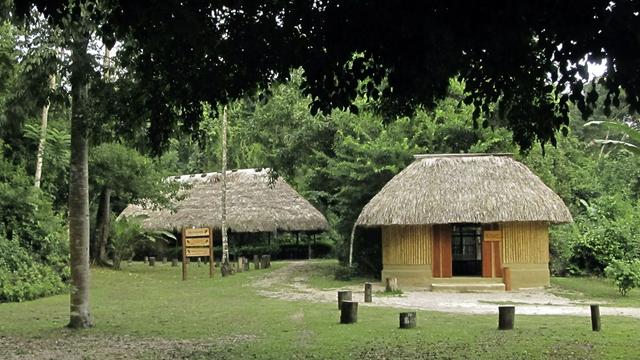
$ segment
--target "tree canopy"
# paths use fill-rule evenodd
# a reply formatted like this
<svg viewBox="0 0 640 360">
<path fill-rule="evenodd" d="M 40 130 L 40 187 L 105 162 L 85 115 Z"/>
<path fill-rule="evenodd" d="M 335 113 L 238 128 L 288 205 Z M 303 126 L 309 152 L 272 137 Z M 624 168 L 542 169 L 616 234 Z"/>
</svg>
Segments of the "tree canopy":
<svg viewBox="0 0 640 360">
<path fill-rule="evenodd" d="M 465 82 L 468 93 L 464 101 L 475 106 L 474 118 L 485 112 L 484 126 L 504 124 L 514 131 L 514 141 L 528 149 L 535 140 L 555 144 L 555 133 L 568 125 L 568 102 L 575 104 L 585 117 L 590 115 L 598 97 L 594 84 L 588 85 L 588 62 L 600 63 L 606 58 L 607 72 L 599 81 L 607 88 L 603 107 L 617 106 L 622 88 L 633 113 L 640 107 L 640 16 L 640 4 L 633 1 L 501 1 L 485 2 L 449 1 L 394 3 L 382 1 L 334 1 L 204 2 L 191 0 L 78 2 L 16 1 L 17 13 L 26 15 L 33 4 L 55 23 L 66 23 L 65 16 L 79 16 L 81 10 L 91 13 L 91 21 L 106 45 L 122 42 L 121 61 L 150 96 L 143 101 L 151 110 L 152 125 L 149 131 L 155 143 L 161 143 L 170 137 L 178 117 L 185 120 L 183 126 L 191 130 L 199 118 L 201 100 L 216 104 L 239 96 L 275 80 L 287 78 L 291 68 L 303 67 L 305 75 L 303 90 L 313 98 L 310 108 L 328 113 L 333 108 L 349 108 L 357 112 L 354 102 L 360 93 L 379 101 L 379 110 L 392 114 L 412 112 L 418 106 L 431 107 L 446 95 L 449 78 L 457 76 Z M 69 4 L 81 5 L 69 11 Z"/>
</svg>

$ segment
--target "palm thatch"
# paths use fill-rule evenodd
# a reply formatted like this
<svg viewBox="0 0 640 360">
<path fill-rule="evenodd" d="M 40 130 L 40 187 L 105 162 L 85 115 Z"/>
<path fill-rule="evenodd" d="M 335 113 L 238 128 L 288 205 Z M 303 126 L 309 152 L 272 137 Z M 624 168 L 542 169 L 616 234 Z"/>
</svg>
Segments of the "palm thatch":
<svg viewBox="0 0 640 360">
<path fill-rule="evenodd" d="M 230 230 L 236 232 L 250 232 L 297 231 L 310 232 L 325 231 L 329 225 L 323 215 L 281 178 L 271 179 L 268 170 L 243 169 L 227 172 L 227 223 Z M 148 229 L 164 229 L 168 230 L 194 226 L 206 226 L 221 229 L 221 202 L 222 186 L 220 172 L 178 176 L 169 178 L 170 181 L 177 181 L 191 185 L 190 189 L 186 190 L 185 199 L 175 203 L 175 213 L 167 209 L 157 210 L 146 209 L 138 205 L 129 205 L 120 216 L 130 216 L 143 215 L 143 226 Z"/>
<path fill-rule="evenodd" d="M 416 155 L 416 160 L 387 183 L 382 189 L 363 209 L 357 220 L 356 225 L 366 226 L 465 223 L 490 223 L 520 221 L 539 221 L 555 223 L 572 222 L 571 214 L 561 199 L 524 165 L 516 161 L 507 154 L 443 154 L 441 155 Z"/>
</svg>

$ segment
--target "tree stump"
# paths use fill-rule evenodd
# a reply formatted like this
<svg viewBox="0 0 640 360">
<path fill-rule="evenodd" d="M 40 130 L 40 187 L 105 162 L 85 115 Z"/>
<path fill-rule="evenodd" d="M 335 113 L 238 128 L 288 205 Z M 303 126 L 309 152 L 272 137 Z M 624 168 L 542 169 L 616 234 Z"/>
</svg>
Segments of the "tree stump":
<svg viewBox="0 0 640 360">
<path fill-rule="evenodd" d="M 394 278 L 386 278 L 386 281 L 385 292 L 394 292 L 398 291 L 398 289 L 397 278 L 393 277 Z"/>
<path fill-rule="evenodd" d="M 256 270 L 260 269 L 260 259 L 258 255 L 254 255 L 253 259 L 254 265 L 254 269 Z"/>
<path fill-rule="evenodd" d="M 197 262 L 199 268 L 202 264 L 202 260 L 201 257 L 197 257 Z"/>
<path fill-rule="evenodd" d="M 148 260 L 149 266 L 153 266 L 151 267 L 155 266 L 155 257 L 149 257 Z"/>
<path fill-rule="evenodd" d="M 268 255 L 262 255 L 261 258 L 261 265 L 260 265 L 262 269 L 264 269 L 268 268 Z"/>
<path fill-rule="evenodd" d="M 178 265 L 178 260 L 177 258 L 173 258 L 172 261 L 172 267 L 177 267 Z"/>
<path fill-rule="evenodd" d="M 338 291 L 337 295 L 338 305 L 338 309 L 342 309 L 341 306 L 341 305 L 343 301 L 352 300 L 352 292 L 350 291 Z"/>
<path fill-rule="evenodd" d="M 270 268 L 271 266 L 271 255 L 266 255 L 267 263 L 267 268 Z"/>
<path fill-rule="evenodd" d="M 499 306 L 499 319 L 498 330 L 511 330 L 514 328 L 515 312 L 515 306 Z"/>
<path fill-rule="evenodd" d="M 243 257 L 243 269 L 244 271 L 248 271 L 250 270 L 249 259 L 245 257 Z"/>
<path fill-rule="evenodd" d="M 406 329 L 415 328 L 417 324 L 417 317 L 416 312 L 401 312 L 399 315 L 399 328 L 404 329 Z"/>
<path fill-rule="evenodd" d="M 165 256 L 163 256 L 162 259 L 162 263 L 165 264 L 167 263 L 168 258 Z"/>
<path fill-rule="evenodd" d="M 372 284 L 370 283 L 365 283 L 364 290 L 364 302 L 367 303 L 371 303 L 372 301 Z"/>
<path fill-rule="evenodd" d="M 357 322 L 358 302 L 345 300 L 341 304 L 340 324 L 351 324 Z"/>
<path fill-rule="evenodd" d="M 592 331 L 600 331 L 601 329 L 600 313 L 599 309 L 599 305 L 595 304 L 591 305 L 590 304 L 591 317 L 592 327 Z"/>
<path fill-rule="evenodd" d="M 148 261 L 149 257 L 148 256 L 144 256 L 144 261 L 143 259 L 144 264 L 148 264 Z"/>
</svg>

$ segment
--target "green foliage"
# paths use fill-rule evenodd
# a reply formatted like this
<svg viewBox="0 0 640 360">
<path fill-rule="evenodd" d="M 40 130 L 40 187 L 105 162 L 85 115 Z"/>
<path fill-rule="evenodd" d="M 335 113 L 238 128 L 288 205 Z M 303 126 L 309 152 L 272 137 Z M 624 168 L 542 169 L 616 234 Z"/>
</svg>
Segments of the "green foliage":
<svg viewBox="0 0 640 360">
<path fill-rule="evenodd" d="M 14 165 L 4 158 L 0 158 L 0 302 L 29 300 L 58 293 L 65 289 L 64 282 L 69 278 L 68 255 L 68 245 L 65 228 L 61 217 L 53 212 L 50 200 L 39 190 L 34 188 L 23 167 Z"/>
<path fill-rule="evenodd" d="M 31 178 L 27 176 L 22 166 L 14 165 L 5 159 L 0 157 L 0 234 L 4 234 L 9 239 L 16 239 L 25 250 L 30 253 L 34 260 L 50 267 L 64 279 L 68 276 L 68 248 L 67 233 L 62 217 L 54 212 L 50 201 L 47 196 L 33 186 Z"/>
<path fill-rule="evenodd" d="M 630 290 L 636 287 L 640 287 L 640 260 L 628 261 L 614 260 L 605 268 L 605 273 L 607 277 L 613 280 L 619 291 L 622 296 L 626 296 Z"/>
<path fill-rule="evenodd" d="M 34 257 L 16 238 L 12 239 L 5 238 L 4 234 L 0 233 L 0 303 L 30 300 L 45 296 L 57 294 L 66 289 L 63 278 L 67 274 L 61 273 L 54 267 L 42 262 L 37 256 Z"/>
<path fill-rule="evenodd" d="M 114 262 L 114 268 L 119 270 L 121 261 L 125 259 L 132 259 L 134 255 L 134 249 L 144 243 L 154 243 L 158 240 L 166 238 L 176 240 L 174 235 L 165 231 L 148 231 L 144 229 L 139 219 L 135 217 L 129 218 L 124 216 L 111 222 L 112 226 L 111 232 L 110 245 Z"/>
<path fill-rule="evenodd" d="M 335 280 L 344 281 L 349 281 L 354 277 L 355 273 L 355 271 L 353 267 L 343 266 L 337 266 L 335 269 L 334 278 Z"/>
</svg>

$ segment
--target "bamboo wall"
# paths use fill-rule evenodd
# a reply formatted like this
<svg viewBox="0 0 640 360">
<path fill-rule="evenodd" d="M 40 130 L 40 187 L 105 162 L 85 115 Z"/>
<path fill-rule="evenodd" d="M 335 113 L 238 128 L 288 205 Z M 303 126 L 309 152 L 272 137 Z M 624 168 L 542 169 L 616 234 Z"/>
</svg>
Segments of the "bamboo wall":
<svg viewBox="0 0 640 360">
<path fill-rule="evenodd" d="M 547 264 L 549 261 L 549 247 L 548 224 L 543 222 L 513 222 L 511 223 L 505 223 L 501 225 L 503 234 L 502 259 L 502 264 Z"/>
<path fill-rule="evenodd" d="M 432 256 L 432 227 L 428 225 L 413 225 L 409 226 L 382 226 L 382 243 L 383 265 L 416 265 L 431 264 Z"/>
</svg>

